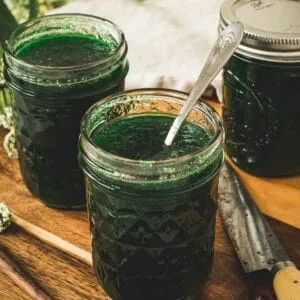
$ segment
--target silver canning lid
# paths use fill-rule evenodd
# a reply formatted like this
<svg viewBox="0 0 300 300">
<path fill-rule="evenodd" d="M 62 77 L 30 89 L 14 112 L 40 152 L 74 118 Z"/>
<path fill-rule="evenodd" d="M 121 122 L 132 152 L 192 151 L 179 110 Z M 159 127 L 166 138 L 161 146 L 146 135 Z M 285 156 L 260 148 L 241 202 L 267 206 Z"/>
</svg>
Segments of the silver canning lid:
<svg viewBox="0 0 300 300">
<path fill-rule="evenodd" d="M 300 0 L 225 0 L 221 7 L 220 14 L 220 30 L 229 24 L 238 21 L 242 23 L 245 31 L 245 35 L 241 44 L 238 48 L 237 52 L 248 57 L 269 61 L 282 62 L 300 62 Z"/>
</svg>

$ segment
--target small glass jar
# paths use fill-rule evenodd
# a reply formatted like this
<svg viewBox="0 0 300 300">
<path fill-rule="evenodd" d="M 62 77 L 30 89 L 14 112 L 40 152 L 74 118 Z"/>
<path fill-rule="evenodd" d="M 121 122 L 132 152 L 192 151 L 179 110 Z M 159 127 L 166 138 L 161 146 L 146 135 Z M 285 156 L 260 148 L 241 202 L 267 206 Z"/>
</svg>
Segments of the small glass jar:
<svg viewBox="0 0 300 300">
<path fill-rule="evenodd" d="M 186 94 L 177 91 L 145 89 L 125 92 L 109 97 L 105 101 L 92 106 L 85 115 L 82 121 L 79 143 L 79 161 L 85 176 L 89 217 L 92 242 L 93 265 L 98 278 L 105 291 L 115 300 L 182 299 L 197 292 L 211 271 L 213 260 L 217 186 L 219 172 L 224 160 L 223 145 L 224 135 L 221 120 L 212 107 L 203 102 L 196 105 L 189 116 L 188 120 L 199 125 L 212 135 L 209 141 L 201 150 L 191 154 L 167 160 L 149 161 L 128 159 L 111 154 L 96 146 L 91 139 L 92 131 L 99 126 L 107 126 L 116 119 L 146 114 L 164 116 L 176 116 L 187 98 Z"/>
<path fill-rule="evenodd" d="M 124 90 L 124 80 L 128 70 L 128 63 L 126 59 L 127 49 L 127 43 L 121 30 L 114 24 L 104 19 L 88 15 L 74 14 L 44 16 L 19 26 L 12 32 L 7 41 L 4 56 L 5 68 L 4 73 L 6 81 L 15 96 L 14 111 L 17 146 L 21 171 L 25 182 L 32 194 L 38 196 L 46 206 L 65 209 L 85 207 L 85 197 L 83 177 L 77 161 L 77 144 L 81 118 L 90 105 L 106 96 Z M 62 53 L 57 62 L 50 62 L 45 65 L 40 63 L 40 56 L 36 55 L 36 62 L 28 62 L 18 56 L 20 49 L 27 49 L 39 43 L 43 43 L 53 37 L 58 39 L 66 37 L 70 40 L 80 38 L 95 41 L 104 41 L 112 45 L 112 51 L 94 60 L 89 60 L 87 47 L 84 43 L 69 49 L 68 53 Z M 68 55 L 76 57 L 73 64 L 64 65 L 63 57 L 69 60 Z M 48 51 L 39 55 L 49 55 Z"/>
<path fill-rule="evenodd" d="M 220 29 L 233 22 L 239 21 L 244 25 L 245 33 L 243 41 L 225 67 L 223 75 L 223 117 L 226 136 L 226 152 L 237 165 L 252 174 L 262 176 L 280 176 L 293 174 L 300 171 L 300 103 L 299 99 L 300 89 L 300 45 L 299 16 L 294 13 L 300 9 L 300 2 L 288 0 L 278 1 L 273 0 L 267 1 L 246 1 L 226 0 L 221 7 L 221 14 Z M 281 11 L 285 12 L 284 18 Z"/>
</svg>

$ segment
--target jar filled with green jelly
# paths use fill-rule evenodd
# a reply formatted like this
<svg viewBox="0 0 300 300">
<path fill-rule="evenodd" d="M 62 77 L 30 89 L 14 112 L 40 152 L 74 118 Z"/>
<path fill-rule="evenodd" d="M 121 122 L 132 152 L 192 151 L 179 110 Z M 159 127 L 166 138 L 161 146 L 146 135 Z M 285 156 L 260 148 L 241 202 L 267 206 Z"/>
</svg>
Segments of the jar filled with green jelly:
<svg viewBox="0 0 300 300">
<path fill-rule="evenodd" d="M 269 0 L 257 1 L 235 0 L 226 0 L 221 7 L 220 18 L 220 29 L 233 22 L 239 21 L 244 25 L 245 33 L 243 41 L 225 67 L 223 75 L 223 116 L 226 135 L 226 152 L 237 165 L 246 171 L 255 175 L 264 176 L 283 176 L 300 172 L 300 34 L 300 2 L 289 0 Z"/>
<path fill-rule="evenodd" d="M 219 172 L 224 160 L 223 145 L 224 135 L 221 120 L 215 111 L 208 105 L 203 102 L 196 105 L 178 134 L 172 146 L 164 148 L 164 140 L 171 125 L 187 98 L 186 94 L 174 91 L 145 89 L 120 93 L 92 106 L 83 118 L 79 143 L 79 162 L 85 174 L 87 198 L 92 244 L 93 265 L 97 276 L 105 291 L 115 300 L 141 300 L 183 299 L 197 292 L 210 273 L 213 261 L 217 186 Z"/>
<path fill-rule="evenodd" d="M 123 33 L 116 25 L 109 21 L 98 17 L 78 14 L 65 14 L 42 17 L 21 25 L 12 32 L 7 41 L 4 56 L 5 69 L 4 73 L 6 81 L 14 95 L 14 112 L 17 146 L 21 172 L 26 185 L 33 195 L 38 196 L 45 205 L 56 208 L 69 209 L 79 208 L 85 206 L 84 180 L 77 159 L 77 144 L 81 119 L 86 110 L 95 102 L 113 93 L 122 91 L 124 87 L 124 81 L 128 72 L 127 51 L 127 44 Z"/>
</svg>

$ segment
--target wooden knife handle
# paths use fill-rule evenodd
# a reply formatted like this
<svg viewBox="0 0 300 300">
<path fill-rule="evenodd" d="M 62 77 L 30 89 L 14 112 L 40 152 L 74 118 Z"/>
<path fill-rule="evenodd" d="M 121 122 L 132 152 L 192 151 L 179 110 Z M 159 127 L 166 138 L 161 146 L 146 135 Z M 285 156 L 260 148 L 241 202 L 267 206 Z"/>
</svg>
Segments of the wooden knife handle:
<svg viewBox="0 0 300 300">
<path fill-rule="evenodd" d="M 300 272 L 297 268 L 293 267 L 288 267 L 281 270 L 275 275 L 273 283 L 274 289 L 278 300 L 300 300 Z"/>
</svg>

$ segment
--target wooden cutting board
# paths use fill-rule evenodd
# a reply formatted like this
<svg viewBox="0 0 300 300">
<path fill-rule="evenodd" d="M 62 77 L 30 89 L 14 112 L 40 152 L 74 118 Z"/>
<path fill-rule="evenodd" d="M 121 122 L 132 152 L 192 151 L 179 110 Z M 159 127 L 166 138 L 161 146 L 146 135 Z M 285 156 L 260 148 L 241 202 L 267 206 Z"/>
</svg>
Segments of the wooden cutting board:
<svg viewBox="0 0 300 300">
<path fill-rule="evenodd" d="M 89 267 L 46 245 L 27 234 L 15 226 L 11 226 L 9 230 L 0 235 L 0 246 L 5 247 L 19 264 L 55 299 L 108 299 L 96 280 L 95 276 Z M 19 170 L 18 162 L 10 159 L 6 156 L 1 145 L 0 148 L 0 201 L 6 203 L 15 214 L 85 249 L 90 250 L 90 240 L 88 228 L 87 215 L 85 211 L 60 211 L 47 208 L 31 195 L 24 185 Z M 273 217 L 268 219 L 272 227 L 293 261 L 300 267 L 300 176 L 281 179 L 270 179 L 258 178 L 239 172 L 242 178 L 255 198 L 259 206 L 267 215 Z M 241 268 L 220 219 L 217 215 L 215 251 L 215 257 L 213 271 L 209 279 L 199 295 L 196 299 L 247 299 L 252 289 L 247 278 Z M 29 299 L 27 295 L 21 290 L 8 278 L 2 274 L 0 269 L 0 300 L 13 299 Z M 0 130 L 0 144 L 2 145 L 4 130 Z"/>
<path fill-rule="evenodd" d="M 282 222 L 293 226 L 300 229 L 300 174 L 296 174 L 295 176 L 276 178 L 263 178 L 250 175 L 235 167 L 235 169 L 251 193 L 259 207 L 265 214 Z M 210 102 L 219 113 L 221 113 L 221 104 L 214 102 Z"/>
</svg>

